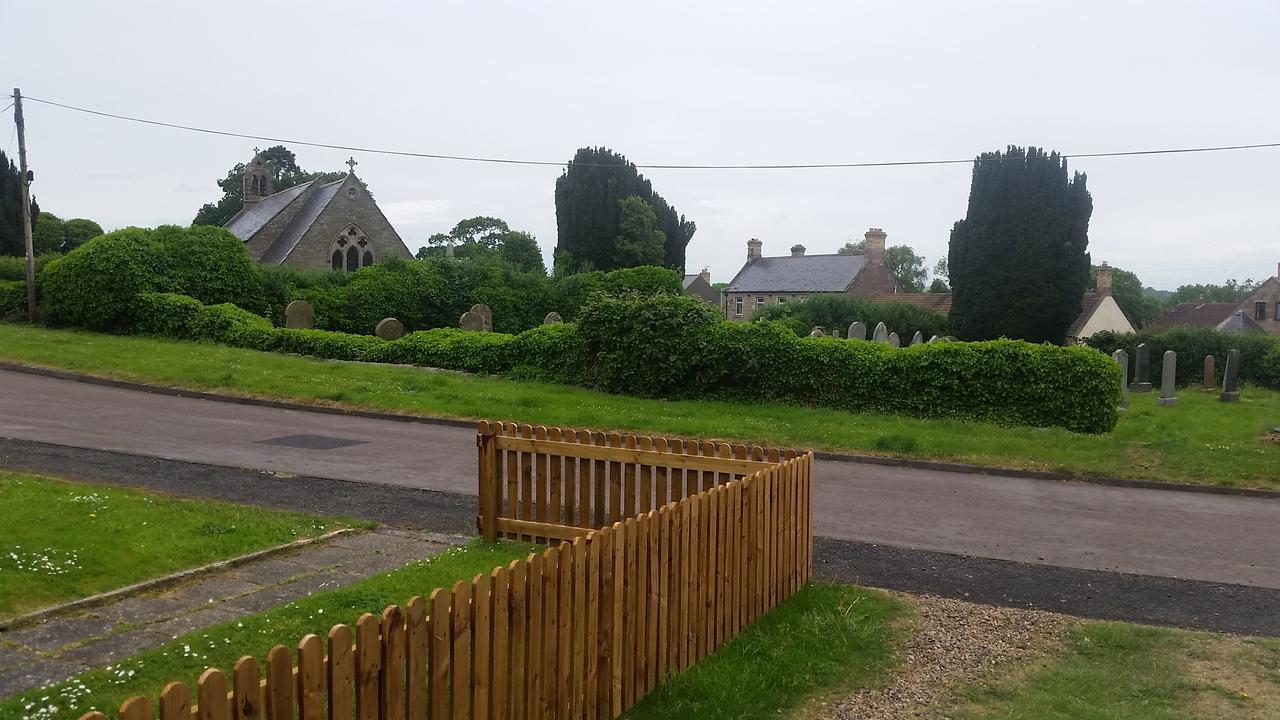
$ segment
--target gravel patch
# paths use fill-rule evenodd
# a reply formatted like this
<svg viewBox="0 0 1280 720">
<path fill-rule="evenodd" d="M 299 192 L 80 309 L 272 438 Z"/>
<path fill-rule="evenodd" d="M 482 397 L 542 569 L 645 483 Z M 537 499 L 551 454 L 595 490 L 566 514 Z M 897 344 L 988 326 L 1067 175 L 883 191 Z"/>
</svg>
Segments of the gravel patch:
<svg viewBox="0 0 1280 720">
<path fill-rule="evenodd" d="M 900 650 L 900 664 L 887 687 L 858 692 L 815 709 L 814 716 L 844 720 L 900 720 L 939 717 L 937 704 L 946 699 L 949 689 L 958 684 L 980 681 L 1039 657 L 1060 643 L 1065 629 L 1079 620 L 1062 615 L 1042 611 L 988 606 L 933 596 L 902 595 L 905 600 L 915 605 L 917 612 L 910 625 L 910 633 Z"/>
</svg>

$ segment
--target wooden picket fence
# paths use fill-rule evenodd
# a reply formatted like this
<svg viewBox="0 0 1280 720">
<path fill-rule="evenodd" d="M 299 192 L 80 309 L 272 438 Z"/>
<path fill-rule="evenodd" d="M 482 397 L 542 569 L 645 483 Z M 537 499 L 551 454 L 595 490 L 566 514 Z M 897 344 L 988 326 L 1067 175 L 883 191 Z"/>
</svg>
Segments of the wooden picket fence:
<svg viewBox="0 0 1280 720">
<path fill-rule="evenodd" d="M 219 669 L 208 669 L 199 677 L 194 692 L 178 681 L 164 687 L 158 702 L 160 720 L 469 720 L 615 719 L 655 688 L 668 674 L 688 668 L 742 632 L 751 623 L 802 588 L 812 570 L 812 455 L 764 451 L 760 465 L 742 465 L 732 449 L 726 466 L 655 462 L 649 467 L 681 472 L 685 489 L 690 471 L 700 473 L 698 489 L 709 472 L 716 484 L 674 498 L 604 527 L 594 529 L 473 579 L 384 610 L 380 617 L 365 613 L 353 628 L 336 624 L 325 639 L 310 634 L 300 640 L 296 653 L 277 645 L 266 656 L 265 673 L 254 657 L 241 657 L 229 678 Z M 561 511 L 545 515 L 567 521 L 596 516 L 594 472 L 590 506 L 547 503 Z M 121 704 L 120 720 L 152 720 L 154 711 L 149 698 L 134 697 Z M 505 426 L 481 423 L 481 483 L 485 483 L 485 453 L 499 449 L 482 438 L 517 437 L 488 432 Z M 580 457 L 555 447 L 563 460 L 615 463 L 613 456 L 601 457 L 593 440 Z M 549 521 L 545 525 L 487 526 L 487 532 L 559 532 Z M 625 512 L 625 495 L 607 511 Z M 90 712 L 80 720 L 107 720 L 101 712 Z M 655 459 L 644 455 L 625 459 L 634 464 Z M 625 469 L 619 487 L 628 488 Z"/>
</svg>

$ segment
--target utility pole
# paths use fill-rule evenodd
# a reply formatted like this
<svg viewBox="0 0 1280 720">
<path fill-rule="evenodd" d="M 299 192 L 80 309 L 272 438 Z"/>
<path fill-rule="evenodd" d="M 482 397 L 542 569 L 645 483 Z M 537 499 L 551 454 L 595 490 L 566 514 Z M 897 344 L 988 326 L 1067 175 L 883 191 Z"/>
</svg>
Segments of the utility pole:
<svg viewBox="0 0 1280 720">
<path fill-rule="evenodd" d="M 26 261 L 27 301 L 28 321 L 33 324 L 36 319 L 36 293 L 32 225 L 30 210 L 30 189 L 31 175 L 27 165 L 24 121 L 20 88 L 15 88 L 13 93 L 16 130 L 18 139 L 21 182 L 21 208 Z"/>
</svg>

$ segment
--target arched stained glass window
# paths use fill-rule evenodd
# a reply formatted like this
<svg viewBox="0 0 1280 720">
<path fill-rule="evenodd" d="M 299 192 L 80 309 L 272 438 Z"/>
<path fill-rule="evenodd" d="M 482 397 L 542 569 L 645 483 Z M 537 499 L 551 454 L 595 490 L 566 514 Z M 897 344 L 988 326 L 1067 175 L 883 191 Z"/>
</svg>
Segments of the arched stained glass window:
<svg viewBox="0 0 1280 720">
<path fill-rule="evenodd" d="M 374 257 L 371 251 L 366 250 L 363 255 L 362 266 L 368 266 L 374 264 Z"/>
<path fill-rule="evenodd" d="M 331 264 L 333 270 L 343 270 L 343 252 L 339 249 L 333 251 Z"/>
<path fill-rule="evenodd" d="M 359 251 L 354 246 L 347 249 L 346 262 L 346 269 L 349 273 L 359 269 Z"/>
</svg>

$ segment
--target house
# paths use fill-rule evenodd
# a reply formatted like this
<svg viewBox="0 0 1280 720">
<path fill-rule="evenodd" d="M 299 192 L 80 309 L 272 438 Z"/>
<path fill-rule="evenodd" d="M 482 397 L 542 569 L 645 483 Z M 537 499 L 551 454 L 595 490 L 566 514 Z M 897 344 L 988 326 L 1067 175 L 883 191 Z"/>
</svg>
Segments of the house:
<svg viewBox="0 0 1280 720">
<path fill-rule="evenodd" d="M 1280 264 L 1278 264 L 1276 276 L 1269 278 L 1239 303 L 1206 303 L 1203 299 L 1190 303 L 1180 303 L 1168 311 L 1153 323 L 1153 328 L 1162 329 L 1177 327 L 1209 327 L 1225 332 L 1263 332 L 1274 335 L 1280 335 Z"/>
<path fill-rule="evenodd" d="M 885 249 L 886 233 L 878 228 L 871 228 L 864 234 L 865 244 L 863 253 L 844 255 L 838 254 L 806 255 L 806 248 L 799 244 L 792 246 L 790 256 L 764 257 L 762 253 L 762 241 L 753 238 L 747 242 L 747 261 L 723 292 L 725 319 L 740 322 L 749 321 L 756 311 L 769 305 L 803 301 L 812 295 L 825 294 L 842 294 L 870 298 L 879 293 L 893 292 L 899 286 L 885 264 Z"/>
<path fill-rule="evenodd" d="M 720 292 L 711 286 L 709 268 L 704 268 L 699 274 L 684 275 L 682 283 L 685 294 L 719 306 L 720 302 Z"/>
<path fill-rule="evenodd" d="M 286 264 L 302 268 L 330 269 L 350 272 L 390 257 L 411 258 L 412 254 L 378 207 L 365 186 L 354 174 L 355 159 L 348 160 L 350 171 L 343 179 L 331 182 L 316 179 L 278 192 L 273 192 L 274 172 L 258 152 L 246 167 L 243 176 L 243 208 L 223 226 L 243 241 L 250 256 L 255 262 L 274 265 Z"/>
</svg>

